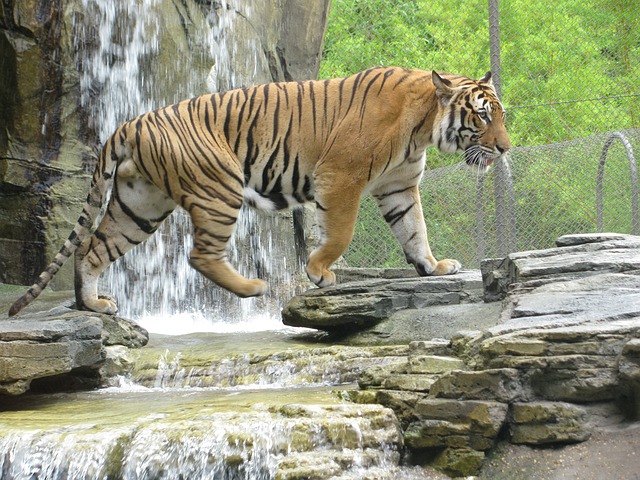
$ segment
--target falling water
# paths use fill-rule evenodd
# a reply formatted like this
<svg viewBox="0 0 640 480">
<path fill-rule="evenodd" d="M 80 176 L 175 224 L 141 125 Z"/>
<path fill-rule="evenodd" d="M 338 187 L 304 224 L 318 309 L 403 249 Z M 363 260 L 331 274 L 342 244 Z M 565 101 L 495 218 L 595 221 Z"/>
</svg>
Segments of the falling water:
<svg viewBox="0 0 640 480">
<path fill-rule="evenodd" d="M 100 141 L 104 142 L 118 124 L 139 114 L 195 95 L 264 81 L 256 70 L 258 49 L 249 47 L 255 57 L 236 55 L 239 41 L 230 35 L 238 17 L 251 18 L 253 1 L 235 0 L 212 2 L 210 6 L 188 7 L 192 11 L 166 14 L 163 9 L 178 8 L 171 2 L 160 0 L 119 1 L 107 0 L 82 0 L 86 13 L 76 18 L 78 62 L 82 67 L 81 84 L 83 106 Z M 136 319 L 153 332 L 172 333 L 177 325 L 181 330 L 215 330 L 233 328 L 265 329 L 280 326 L 279 313 L 283 302 L 293 295 L 301 268 L 291 246 L 293 235 L 290 218 L 277 215 L 269 216 L 243 209 L 238 221 L 235 242 L 230 246 L 229 259 L 244 276 L 265 278 L 271 286 L 270 292 L 261 299 L 239 299 L 208 281 L 189 266 L 187 258 L 193 242 L 190 220 L 184 210 L 178 209 L 153 237 L 114 263 L 101 279 L 101 289 L 115 296 L 122 315 Z M 179 54 L 168 59 L 161 35 L 172 17 L 186 16 L 191 23 L 198 24 L 197 35 L 171 35 Z M 242 38 L 243 43 L 256 40 Z"/>
</svg>

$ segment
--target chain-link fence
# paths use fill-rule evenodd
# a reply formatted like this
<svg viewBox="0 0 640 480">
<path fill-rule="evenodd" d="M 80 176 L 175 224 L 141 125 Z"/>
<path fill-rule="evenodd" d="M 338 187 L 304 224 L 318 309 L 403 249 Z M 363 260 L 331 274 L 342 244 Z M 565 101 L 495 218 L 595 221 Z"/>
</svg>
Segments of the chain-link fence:
<svg viewBox="0 0 640 480">
<path fill-rule="evenodd" d="M 443 155 L 431 148 L 427 153 L 427 169 L 422 183 L 423 207 L 435 256 L 458 258 L 467 268 L 477 267 L 482 258 L 502 256 L 511 251 L 551 247 L 556 237 L 569 233 L 603 231 L 638 233 L 638 186 L 634 155 L 640 148 L 640 3 L 626 0 L 560 0 L 552 4 L 540 0 L 499 2 L 495 0 L 333 0 L 320 74 L 324 78 L 347 75 L 374 65 L 395 65 L 444 71 L 480 78 L 490 67 L 507 112 L 507 127 L 515 147 L 507 159 L 481 178 L 458 163 L 462 159 Z M 371 199 L 363 200 L 354 239 L 344 259 L 351 266 L 405 266 L 403 254 Z"/>
</svg>

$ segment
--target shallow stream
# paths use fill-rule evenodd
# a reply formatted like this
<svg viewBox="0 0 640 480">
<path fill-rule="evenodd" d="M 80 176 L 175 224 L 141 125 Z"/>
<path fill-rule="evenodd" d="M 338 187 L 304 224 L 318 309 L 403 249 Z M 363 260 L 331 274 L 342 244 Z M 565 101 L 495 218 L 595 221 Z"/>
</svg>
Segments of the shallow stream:
<svg viewBox="0 0 640 480">
<path fill-rule="evenodd" d="M 347 391 L 356 387 L 355 375 L 374 355 L 391 353 L 391 347 L 380 347 L 378 352 L 355 347 L 322 345 L 314 334 L 282 329 L 256 332 L 196 333 L 175 336 L 152 333 L 149 346 L 131 352 L 131 374 L 114 379 L 115 386 L 87 392 L 24 396 L 0 399 L 0 471 L 2 479 L 204 479 L 383 478 L 429 478 L 421 468 L 401 467 L 402 438 L 394 413 L 378 405 L 360 405 L 349 402 Z"/>
</svg>

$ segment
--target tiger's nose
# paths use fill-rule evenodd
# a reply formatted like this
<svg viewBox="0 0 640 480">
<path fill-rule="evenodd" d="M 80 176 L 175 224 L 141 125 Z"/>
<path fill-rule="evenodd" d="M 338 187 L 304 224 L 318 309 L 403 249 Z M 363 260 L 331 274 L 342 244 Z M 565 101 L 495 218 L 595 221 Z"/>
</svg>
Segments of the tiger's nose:
<svg viewBox="0 0 640 480">
<path fill-rule="evenodd" d="M 512 145 L 509 138 L 508 138 L 504 140 L 496 143 L 496 148 L 500 154 L 504 154 L 505 153 L 509 150 L 511 149 Z"/>
</svg>

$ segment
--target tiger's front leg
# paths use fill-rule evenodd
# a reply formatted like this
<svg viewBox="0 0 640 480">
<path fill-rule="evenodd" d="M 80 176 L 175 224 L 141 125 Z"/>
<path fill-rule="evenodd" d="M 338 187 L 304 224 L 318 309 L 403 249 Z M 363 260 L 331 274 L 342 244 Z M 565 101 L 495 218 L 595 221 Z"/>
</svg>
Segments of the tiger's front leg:
<svg viewBox="0 0 640 480">
<path fill-rule="evenodd" d="M 457 273 L 462 265 L 456 260 L 450 259 L 436 260 L 431 251 L 428 241 L 426 225 L 424 220 L 419 191 L 417 185 L 412 187 L 395 189 L 389 187 L 378 189 L 373 195 L 383 216 L 402 247 L 408 263 L 413 264 L 416 270 L 420 276 L 437 275 L 445 275 Z"/>
</svg>

